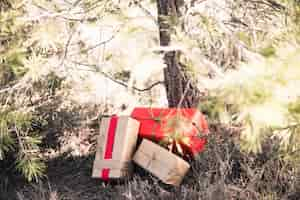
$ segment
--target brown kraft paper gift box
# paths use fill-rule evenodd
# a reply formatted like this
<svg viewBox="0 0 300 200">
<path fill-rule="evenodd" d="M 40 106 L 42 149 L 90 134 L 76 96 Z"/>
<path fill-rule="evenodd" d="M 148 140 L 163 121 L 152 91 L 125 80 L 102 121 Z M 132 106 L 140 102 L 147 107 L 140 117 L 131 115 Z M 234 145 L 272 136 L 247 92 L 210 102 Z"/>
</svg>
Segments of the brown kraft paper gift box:
<svg viewBox="0 0 300 200">
<path fill-rule="evenodd" d="M 104 180 L 119 178 L 123 178 L 130 175 L 132 171 L 132 167 L 131 162 L 133 153 L 136 147 L 136 145 L 139 127 L 139 122 L 127 116 L 114 116 L 106 118 L 102 118 L 100 128 L 100 133 L 97 139 L 97 146 L 95 158 L 93 166 L 92 177 L 95 178 L 101 178 Z"/>
<path fill-rule="evenodd" d="M 184 176 L 190 168 L 189 164 L 181 158 L 166 149 L 144 138 L 133 158 L 133 161 L 142 167 L 156 176 L 165 183 L 178 186 L 181 182 Z"/>
</svg>

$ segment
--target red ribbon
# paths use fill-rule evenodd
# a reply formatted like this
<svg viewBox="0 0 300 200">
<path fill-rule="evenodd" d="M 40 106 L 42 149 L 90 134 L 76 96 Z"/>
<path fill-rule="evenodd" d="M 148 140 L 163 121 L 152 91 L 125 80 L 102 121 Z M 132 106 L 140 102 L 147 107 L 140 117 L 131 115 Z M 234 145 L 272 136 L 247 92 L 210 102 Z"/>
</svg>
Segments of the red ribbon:
<svg viewBox="0 0 300 200">
<path fill-rule="evenodd" d="M 103 168 L 102 171 L 101 178 L 105 181 L 107 181 L 109 179 L 109 175 L 110 169 L 108 168 Z"/>
<path fill-rule="evenodd" d="M 118 119 L 118 117 L 116 116 L 112 116 L 110 120 L 108 132 L 106 146 L 105 154 L 104 155 L 104 159 L 112 159 L 113 146 L 114 146 L 115 135 Z M 109 175 L 110 169 L 108 168 L 103 168 L 101 173 L 101 177 L 103 180 L 107 180 L 109 179 Z"/>
</svg>

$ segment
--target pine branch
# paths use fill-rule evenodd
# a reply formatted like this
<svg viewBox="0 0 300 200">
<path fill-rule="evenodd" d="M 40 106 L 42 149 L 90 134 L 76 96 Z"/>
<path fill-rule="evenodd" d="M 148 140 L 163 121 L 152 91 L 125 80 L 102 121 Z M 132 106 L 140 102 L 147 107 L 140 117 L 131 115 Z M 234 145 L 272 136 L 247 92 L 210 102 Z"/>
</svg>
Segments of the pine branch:
<svg viewBox="0 0 300 200">
<path fill-rule="evenodd" d="M 116 30 L 114 34 L 112 34 L 110 38 L 107 39 L 96 44 L 91 46 L 84 49 L 81 49 L 79 52 L 73 53 L 69 56 L 73 56 L 82 53 L 80 52 L 84 52 L 86 53 L 96 48 L 106 44 L 111 41 L 116 37 L 116 35 L 119 31 L 120 30 Z M 68 48 L 67 44 L 65 48 Z M 66 49 L 65 52 L 67 51 Z"/>
<path fill-rule="evenodd" d="M 81 69 L 82 70 L 90 71 L 94 72 L 98 72 L 102 74 L 103 76 L 116 83 L 120 85 L 126 87 L 124 88 L 129 88 L 131 87 L 129 85 L 122 81 L 116 79 L 112 77 L 112 76 L 105 72 L 99 70 L 101 66 L 94 64 L 81 63 L 76 61 L 70 61 L 75 64 L 89 67 L 93 67 L 94 69 L 95 70 L 89 69 L 91 70 Z M 139 88 L 135 86 L 132 86 L 131 88 L 139 92 L 145 92 L 150 90 L 154 87 L 161 84 L 164 84 L 164 81 L 157 81 L 157 82 L 150 84 L 151 85 L 145 88 Z"/>
</svg>

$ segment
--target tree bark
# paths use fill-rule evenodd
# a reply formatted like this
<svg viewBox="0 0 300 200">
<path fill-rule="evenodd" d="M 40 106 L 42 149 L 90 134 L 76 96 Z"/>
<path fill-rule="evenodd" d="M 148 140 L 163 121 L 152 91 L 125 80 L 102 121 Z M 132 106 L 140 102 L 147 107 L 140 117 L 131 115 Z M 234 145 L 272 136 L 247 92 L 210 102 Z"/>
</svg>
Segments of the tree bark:
<svg viewBox="0 0 300 200">
<path fill-rule="evenodd" d="M 182 52 L 176 51 L 167 51 L 164 55 L 164 60 L 166 67 L 164 70 L 164 79 L 166 90 L 169 107 L 194 107 L 198 105 L 199 101 L 200 92 L 195 86 L 190 76 L 187 72 L 184 65 L 178 61 L 181 53 Z M 159 29 L 159 37 L 161 46 L 169 46 L 171 41 L 171 35 L 174 24 L 171 24 L 171 21 L 179 20 L 180 14 L 180 6 L 182 6 L 182 0 L 157 0 L 158 19 Z"/>
</svg>

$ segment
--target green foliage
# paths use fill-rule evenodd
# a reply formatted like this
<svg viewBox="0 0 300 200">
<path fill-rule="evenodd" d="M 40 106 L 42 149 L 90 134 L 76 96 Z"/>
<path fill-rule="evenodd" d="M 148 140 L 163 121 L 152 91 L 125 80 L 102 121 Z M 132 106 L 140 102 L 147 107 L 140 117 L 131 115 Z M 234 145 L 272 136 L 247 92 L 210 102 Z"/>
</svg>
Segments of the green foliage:
<svg viewBox="0 0 300 200">
<path fill-rule="evenodd" d="M 16 161 L 17 165 L 16 164 L 16 169 L 21 172 L 26 179 L 30 182 L 34 180 L 36 181 L 42 177 L 44 176 L 44 172 L 46 167 L 44 162 L 42 162 L 40 158 L 32 156 L 28 156 L 24 154 L 20 154 L 17 159 Z M 34 141 L 37 142 L 37 141 L 38 140 Z"/>
<path fill-rule="evenodd" d="M 0 35 L 1 39 L 0 52 L 0 60 L 1 78 L 8 80 L 3 82 L 5 85 L 7 81 L 10 82 L 13 78 L 17 78 L 24 75 L 26 71 L 24 67 L 24 62 L 26 57 L 29 53 L 27 49 L 25 48 L 24 44 L 24 40 L 27 36 L 28 32 L 27 24 L 21 22 L 17 19 L 25 13 L 22 7 L 22 1 L 18 0 L 10 1 L 4 2 L 8 8 L 0 12 Z M 3 72 L 2 72 L 4 68 L 9 74 Z"/>
<path fill-rule="evenodd" d="M 40 92 L 49 94 L 50 95 L 55 95 L 56 91 L 60 89 L 61 89 L 64 78 L 57 76 L 55 72 L 50 72 L 50 73 L 37 80 L 33 82 L 33 87 L 36 91 L 40 91 Z"/>
<path fill-rule="evenodd" d="M 41 141 L 41 138 L 35 134 L 31 125 L 35 118 L 30 112 L 25 112 L 20 109 L 15 109 L 13 103 L 8 106 L 1 106 L 0 117 L 0 160 L 4 160 L 6 164 L 1 169 L 5 171 L 7 166 L 15 166 L 15 169 L 21 173 L 28 181 L 36 180 L 41 177 L 46 167 L 39 157 L 39 145 Z M 28 70 L 26 63 L 28 64 L 28 58 L 30 58 L 31 51 L 26 45 L 26 41 L 30 32 L 30 26 L 31 25 L 19 19 L 25 14 L 24 5 L 24 1 L 18 0 L 11 1 L 5 1 L 0 4 L 0 33 L 1 39 L 0 52 L 0 86 L 5 88 L 8 84 L 25 75 Z M 57 83 L 53 82 L 50 87 L 56 87 Z"/>
<path fill-rule="evenodd" d="M 281 139 L 281 149 L 289 155 L 293 152 L 294 156 L 299 156 L 300 134 L 300 102 L 299 97 L 300 91 L 298 87 L 300 76 L 300 71 L 298 66 L 300 55 L 299 49 L 290 47 L 277 50 L 280 56 L 272 57 L 255 63 L 247 64 L 236 71 L 226 74 L 225 78 L 218 83 L 221 86 L 211 91 L 213 101 L 209 100 L 203 105 L 203 109 L 213 118 L 226 123 L 243 124 L 243 130 L 241 138 L 241 145 L 243 149 L 253 152 L 261 152 L 262 148 L 261 144 L 268 136 L 275 136 Z"/>
<path fill-rule="evenodd" d="M 268 46 L 264 48 L 261 49 L 260 52 L 263 56 L 267 57 L 271 57 L 271 56 L 275 55 L 276 51 L 276 49 L 271 45 L 269 46 Z"/>
<path fill-rule="evenodd" d="M 252 40 L 250 36 L 248 36 L 250 35 L 244 32 L 238 32 L 237 34 L 237 38 L 243 42 L 248 46 L 252 46 Z"/>
<path fill-rule="evenodd" d="M 16 162 L 16 169 L 23 174 L 24 177 L 29 181 L 36 180 L 43 175 L 45 169 L 45 165 L 41 160 L 38 155 L 39 151 L 39 145 L 42 139 L 33 132 L 31 124 L 36 119 L 29 113 L 22 112 L 18 111 L 9 110 L 5 110 L 0 113 L 0 159 L 2 160 L 6 159 L 6 155 L 12 154 L 15 160 L 10 162 Z"/>
</svg>

